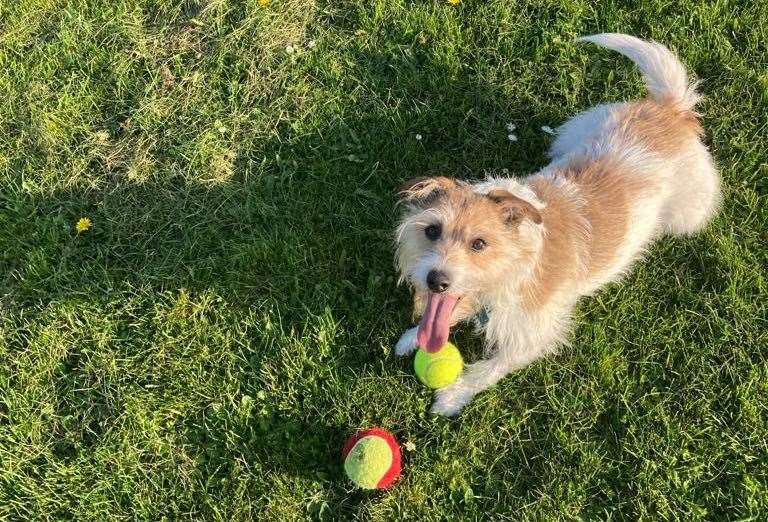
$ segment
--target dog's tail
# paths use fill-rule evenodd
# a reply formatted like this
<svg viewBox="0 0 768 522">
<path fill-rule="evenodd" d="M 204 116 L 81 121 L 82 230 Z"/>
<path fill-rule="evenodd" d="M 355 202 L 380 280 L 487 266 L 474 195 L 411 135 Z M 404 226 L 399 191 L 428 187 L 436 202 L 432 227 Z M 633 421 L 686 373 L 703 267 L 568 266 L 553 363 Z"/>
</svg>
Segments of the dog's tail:
<svg viewBox="0 0 768 522">
<path fill-rule="evenodd" d="M 696 89 L 696 84 L 689 81 L 687 73 L 683 65 L 671 51 L 659 43 L 651 41 L 645 41 L 632 36 L 616 33 L 603 33 L 578 38 L 578 42 L 590 42 L 615 51 L 626 56 L 638 66 L 644 77 L 651 98 L 664 103 L 670 103 L 676 106 L 679 110 L 690 111 L 702 99 Z"/>
</svg>

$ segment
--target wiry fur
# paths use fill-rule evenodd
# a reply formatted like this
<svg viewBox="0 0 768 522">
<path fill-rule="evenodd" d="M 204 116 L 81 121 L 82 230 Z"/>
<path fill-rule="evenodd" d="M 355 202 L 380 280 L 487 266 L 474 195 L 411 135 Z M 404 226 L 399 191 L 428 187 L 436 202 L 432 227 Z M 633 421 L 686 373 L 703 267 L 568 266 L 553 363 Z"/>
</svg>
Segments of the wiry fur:
<svg viewBox="0 0 768 522">
<path fill-rule="evenodd" d="M 447 415 L 456 414 L 474 395 L 492 385 L 509 373 L 565 344 L 572 310 L 578 299 L 621 277 L 659 233 L 687 234 L 699 231 L 716 212 L 720 199 L 719 178 L 708 151 L 700 139 L 702 132 L 693 109 L 700 98 L 679 60 L 662 45 L 619 34 L 599 34 L 580 39 L 618 51 L 633 60 L 644 74 L 650 96 L 644 100 L 598 106 L 577 116 L 560 127 L 550 151 L 552 163 L 539 172 L 521 180 L 493 177 L 473 185 L 444 178 L 421 179 L 404 189 L 403 198 L 406 209 L 397 234 L 397 262 L 401 277 L 414 288 L 416 316 L 422 313 L 428 291 L 425 279 L 430 269 L 444 270 L 452 277 L 450 291 L 461 298 L 451 318 L 452 323 L 470 319 L 485 309 L 490 320 L 480 327 L 486 342 L 486 359 L 469 365 L 456 383 L 438 391 L 432 411 Z M 395 350 L 402 356 L 416 348 L 416 327 L 405 332 Z M 438 242 L 424 237 L 424 228 L 438 221 L 446 230 Z M 475 238 L 482 238 L 489 245 L 481 252 L 474 252 L 466 246 Z M 508 196 L 500 199 L 488 193 L 505 190 Z"/>
</svg>

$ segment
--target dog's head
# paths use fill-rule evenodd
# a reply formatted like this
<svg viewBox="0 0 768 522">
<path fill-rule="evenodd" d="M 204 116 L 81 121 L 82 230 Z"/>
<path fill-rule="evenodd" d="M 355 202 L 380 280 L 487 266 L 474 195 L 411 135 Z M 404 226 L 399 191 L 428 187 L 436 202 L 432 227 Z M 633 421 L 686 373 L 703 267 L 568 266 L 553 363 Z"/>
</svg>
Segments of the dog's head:
<svg viewBox="0 0 768 522">
<path fill-rule="evenodd" d="M 484 192 L 465 183 L 445 177 L 430 177 L 409 181 L 400 191 L 404 214 L 397 231 L 397 261 L 401 279 L 413 286 L 417 299 L 425 305 L 419 330 L 419 345 L 431 351 L 438 349 L 447 341 L 450 325 L 476 314 L 485 294 L 490 294 L 515 277 L 515 273 L 529 264 L 536 247 L 537 230 L 542 221 L 541 213 L 531 203 L 505 190 L 497 188 Z"/>
</svg>

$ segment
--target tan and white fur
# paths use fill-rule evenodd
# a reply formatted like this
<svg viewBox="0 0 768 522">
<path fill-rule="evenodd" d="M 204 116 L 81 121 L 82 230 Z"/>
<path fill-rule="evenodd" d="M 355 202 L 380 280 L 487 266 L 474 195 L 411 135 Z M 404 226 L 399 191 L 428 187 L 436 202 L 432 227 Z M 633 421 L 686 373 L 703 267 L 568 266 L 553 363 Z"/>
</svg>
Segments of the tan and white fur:
<svg viewBox="0 0 768 522">
<path fill-rule="evenodd" d="M 645 100 L 601 105 L 578 115 L 560 127 L 550 150 L 551 164 L 524 179 L 493 177 L 474 184 L 442 177 L 415 179 L 400 192 L 405 211 L 397 231 L 397 265 L 401 276 L 414 290 L 414 315 L 431 314 L 421 325 L 405 331 L 395 349 L 401 357 L 413 351 L 421 341 L 437 345 L 446 338 L 448 325 L 472 319 L 485 310 L 488 321 L 476 325 L 485 338 L 485 359 L 468 365 L 456 383 L 437 391 L 432 412 L 453 416 L 479 392 L 497 383 L 503 376 L 551 352 L 568 340 L 571 313 L 578 299 L 621 277 L 660 234 L 686 235 L 700 230 L 716 212 L 720 199 L 719 177 L 708 150 L 701 140 L 702 132 L 693 106 L 701 99 L 678 59 L 662 45 L 619 34 L 601 34 L 580 38 L 628 56 L 642 71 L 650 94 Z"/>
</svg>

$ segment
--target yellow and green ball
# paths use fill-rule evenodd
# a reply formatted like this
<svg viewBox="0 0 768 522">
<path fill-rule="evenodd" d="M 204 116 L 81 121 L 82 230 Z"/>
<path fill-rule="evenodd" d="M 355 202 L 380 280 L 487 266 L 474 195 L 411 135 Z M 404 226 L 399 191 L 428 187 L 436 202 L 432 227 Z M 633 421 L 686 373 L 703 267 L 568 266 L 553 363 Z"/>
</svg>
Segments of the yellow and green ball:
<svg viewBox="0 0 768 522">
<path fill-rule="evenodd" d="M 381 428 L 370 428 L 357 433 L 347 440 L 342 450 L 342 457 L 345 472 L 350 480 L 363 489 L 383 489 L 392 485 L 401 474 L 401 454 L 399 445 L 393 434 Z"/>
<path fill-rule="evenodd" d="M 457 379 L 463 368 L 463 360 L 457 347 L 449 342 L 435 352 L 429 352 L 420 348 L 415 355 L 414 366 L 415 373 L 422 383 L 431 388 L 436 389 L 444 387 L 449 385 Z"/>
</svg>

